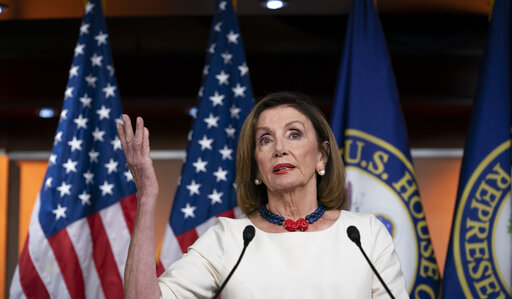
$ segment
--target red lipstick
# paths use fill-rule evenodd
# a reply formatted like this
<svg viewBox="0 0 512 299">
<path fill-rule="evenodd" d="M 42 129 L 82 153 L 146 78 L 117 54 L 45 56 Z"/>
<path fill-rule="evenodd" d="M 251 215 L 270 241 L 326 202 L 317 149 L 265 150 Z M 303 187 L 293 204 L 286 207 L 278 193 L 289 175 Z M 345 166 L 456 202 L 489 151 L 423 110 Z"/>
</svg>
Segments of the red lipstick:
<svg viewBox="0 0 512 299">
<path fill-rule="evenodd" d="M 273 168 L 273 173 L 276 174 L 284 174 L 291 171 L 295 168 L 295 166 L 289 163 L 282 163 L 275 165 Z"/>
</svg>

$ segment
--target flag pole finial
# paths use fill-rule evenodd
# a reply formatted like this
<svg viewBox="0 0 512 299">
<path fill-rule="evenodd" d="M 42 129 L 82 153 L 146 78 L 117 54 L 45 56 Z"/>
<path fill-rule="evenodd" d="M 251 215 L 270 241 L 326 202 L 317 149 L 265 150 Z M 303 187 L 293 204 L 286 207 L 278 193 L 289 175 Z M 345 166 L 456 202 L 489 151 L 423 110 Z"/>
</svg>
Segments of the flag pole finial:
<svg viewBox="0 0 512 299">
<path fill-rule="evenodd" d="M 488 20 L 490 23 L 492 16 L 493 9 L 495 2 L 495 0 L 488 0 L 489 7 L 490 7 L 488 15 Z"/>
<path fill-rule="evenodd" d="M 102 4 L 102 8 L 105 13 L 106 5 L 106 0 L 101 0 Z M 84 6 L 86 6 L 89 1 L 90 0 L 84 0 Z"/>
</svg>

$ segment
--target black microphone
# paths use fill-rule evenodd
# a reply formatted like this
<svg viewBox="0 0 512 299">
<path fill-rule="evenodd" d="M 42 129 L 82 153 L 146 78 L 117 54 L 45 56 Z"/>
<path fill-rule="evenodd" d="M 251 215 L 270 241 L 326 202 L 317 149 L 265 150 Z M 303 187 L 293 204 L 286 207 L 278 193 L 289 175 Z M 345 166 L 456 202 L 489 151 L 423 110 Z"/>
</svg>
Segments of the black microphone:
<svg viewBox="0 0 512 299">
<path fill-rule="evenodd" d="M 235 265 L 229 274 L 224 282 L 216 293 L 212 298 L 213 299 L 217 298 L 231 277 L 238 266 L 249 244 L 253 239 L 255 235 L 255 230 L 254 226 L 250 225 L 248 225 L 244 228 L 243 233 L 244 247 Z"/>
<path fill-rule="evenodd" d="M 359 249 L 360 249 L 366 260 L 377 277 L 386 290 L 390 297 L 393 299 L 395 298 L 391 292 L 388 287 L 379 274 L 374 266 L 371 262 L 363 249 L 361 245 L 360 236 L 359 230 L 354 226 L 352 225 L 347 228 L 347 234 L 350 240 L 356 244 Z"/>
</svg>

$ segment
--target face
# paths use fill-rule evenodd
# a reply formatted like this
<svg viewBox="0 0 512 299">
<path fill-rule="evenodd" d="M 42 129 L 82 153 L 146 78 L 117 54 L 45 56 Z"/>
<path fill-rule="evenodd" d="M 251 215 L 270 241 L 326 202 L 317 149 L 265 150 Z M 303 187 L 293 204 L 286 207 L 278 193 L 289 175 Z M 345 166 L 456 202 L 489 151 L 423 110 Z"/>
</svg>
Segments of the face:
<svg viewBox="0 0 512 299">
<path fill-rule="evenodd" d="M 285 192 L 298 190 L 302 187 L 309 187 L 316 188 L 316 171 L 325 168 L 326 156 L 319 148 L 316 133 L 312 123 L 307 117 L 294 108 L 287 106 L 278 106 L 266 110 L 261 113 L 257 121 L 255 139 L 255 158 L 258 169 L 258 176 L 266 186 L 269 192 Z"/>
</svg>

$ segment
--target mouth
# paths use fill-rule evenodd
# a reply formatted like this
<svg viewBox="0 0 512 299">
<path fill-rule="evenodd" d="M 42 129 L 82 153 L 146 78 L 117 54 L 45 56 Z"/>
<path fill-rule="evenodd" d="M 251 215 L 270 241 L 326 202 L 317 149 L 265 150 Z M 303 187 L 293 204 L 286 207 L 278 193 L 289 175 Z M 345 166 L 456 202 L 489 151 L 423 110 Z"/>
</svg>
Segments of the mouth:
<svg viewBox="0 0 512 299">
<path fill-rule="evenodd" d="M 276 174 L 282 174 L 290 171 L 296 168 L 295 167 L 295 166 L 289 163 L 282 163 L 275 165 L 273 168 L 273 173 Z"/>
</svg>

